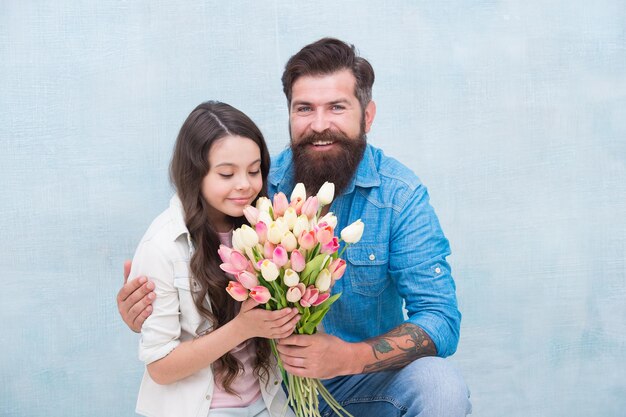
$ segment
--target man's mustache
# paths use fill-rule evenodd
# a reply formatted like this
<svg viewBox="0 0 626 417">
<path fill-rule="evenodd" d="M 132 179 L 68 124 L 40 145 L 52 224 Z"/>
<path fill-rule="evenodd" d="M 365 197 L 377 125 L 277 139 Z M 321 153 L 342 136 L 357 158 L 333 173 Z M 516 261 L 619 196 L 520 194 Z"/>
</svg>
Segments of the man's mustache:
<svg viewBox="0 0 626 417">
<path fill-rule="evenodd" d="M 340 132 L 323 131 L 325 132 L 317 132 L 311 133 L 301 138 L 295 145 L 299 147 L 309 145 L 319 141 L 324 141 L 344 143 L 349 142 L 351 139 L 344 134 Z"/>
</svg>

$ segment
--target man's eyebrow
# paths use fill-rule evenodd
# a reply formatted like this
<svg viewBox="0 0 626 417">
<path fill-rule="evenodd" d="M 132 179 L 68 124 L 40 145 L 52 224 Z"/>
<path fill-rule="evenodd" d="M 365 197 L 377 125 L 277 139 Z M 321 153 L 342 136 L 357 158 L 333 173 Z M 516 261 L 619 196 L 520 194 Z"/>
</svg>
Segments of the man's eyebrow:
<svg viewBox="0 0 626 417">
<path fill-rule="evenodd" d="M 330 102 L 327 104 L 350 104 L 350 101 L 348 99 L 344 98 L 340 99 L 338 99 Z"/>
<path fill-rule="evenodd" d="M 346 98 L 339 98 L 341 99 L 332 100 L 326 103 L 324 103 L 325 105 L 344 104 L 350 104 L 350 101 Z M 310 101 L 302 100 L 297 100 L 292 102 L 292 106 L 303 105 L 310 105 L 311 103 Z"/>
<path fill-rule="evenodd" d="M 292 106 L 301 105 L 305 105 L 312 104 L 308 101 L 302 100 L 295 100 L 297 101 L 292 101 Z"/>
</svg>

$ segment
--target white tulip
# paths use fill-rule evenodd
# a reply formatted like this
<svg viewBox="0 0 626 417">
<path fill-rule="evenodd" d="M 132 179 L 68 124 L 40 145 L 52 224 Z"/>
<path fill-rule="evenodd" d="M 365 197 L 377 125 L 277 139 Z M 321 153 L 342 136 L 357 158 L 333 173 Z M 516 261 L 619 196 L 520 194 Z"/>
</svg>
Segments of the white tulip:
<svg viewBox="0 0 626 417">
<path fill-rule="evenodd" d="M 289 230 L 293 230 L 293 228 L 296 222 L 298 216 L 297 215 L 296 211 L 293 207 L 289 207 L 285 212 L 283 218 L 284 221 Z"/>
<path fill-rule="evenodd" d="M 291 252 L 297 248 L 298 244 L 297 240 L 293 233 L 292 232 L 288 232 L 284 234 L 283 233 L 280 244 L 289 252 Z"/>
<path fill-rule="evenodd" d="M 276 219 L 275 223 L 281 232 L 281 235 L 289 231 L 290 231 L 290 229 L 287 224 L 284 218 L 283 217 L 279 217 L 281 218 Z"/>
<path fill-rule="evenodd" d="M 232 239 L 232 243 L 233 247 L 234 248 L 242 252 L 246 251 L 245 250 L 245 245 L 243 242 L 241 235 L 241 229 L 237 229 L 233 231 Z"/>
<path fill-rule="evenodd" d="M 260 212 L 264 212 L 269 213 L 269 208 L 272 207 L 272 203 L 270 199 L 266 197 L 259 197 L 256 203 L 256 207 Z"/>
<path fill-rule="evenodd" d="M 284 233 L 283 233 L 281 225 L 276 222 L 271 222 L 268 227 L 267 238 L 267 240 L 273 244 L 279 244 L 281 240 Z"/>
<path fill-rule="evenodd" d="M 309 220 L 307 216 L 305 215 L 300 215 L 297 219 L 294 225 L 293 230 L 293 234 L 298 237 L 300 236 L 303 231 L 309 231 L 310 229 Z"/>
<path fill-rule="evenodd" d="M 259 214 L 258 219 L 256 220 L 261 221 L 267 225 L 268 225 L 274 221 L 268 211 L 260 211 Z"/>
<path fill-rule="evenodd" d="M 251 227 L 247 225 L 243 225 L 240 229 L 240 237 L 243 244 L 246 248 L 250 248 L 255 246 L 259 243 L 258 236 L 255 230 L 251 228 Z"/>
<path fill-rule="evenodd" d="M 290 197 L 290 202 L 296 201 L 299 197 L 303 202 L 306 198 L 306 191 L 305 187 L 303 183 L 298 183 L 294 188 Z"/>
<path fill-rule="evenodd" d="M 315 286 L 320 292 L 324 292 L 328 290 L 330 287 L 332 281 L 331 274 L 329 270 L 325 268 L 319 273 L 315 282 Z"/>
<path fill-rule="evenodd" d="M 331 203 L 334 197 L 335 189 L 334 183 L 329 182 L 325 182 L 319 190 L 317 196 L 320 206 L 324 206 Z"/>
<path fill-rule="evenodd" d="M 289 287 L 293 287 L 297 285 L 300 281 L 299 275 L 294 270 L 290 269 L 286 269 L 284 274 L 283 281 L 285 285 Z"/>
<path fill-rule="evenodd" d="M 349 244 L 353 244 L 358 242 L 361 238 L 363 234 L 364 228 L 364 224 L 360 219 L 345 228 L 341 232 L 341 239 L 345 242 Z"/>
<path fill-rule="evenodd" d="M 279 275 L 279 271 L 277 266 L 271 261 L 266 259 L 261 264 L 261 273 L 264 279 L 269 282 L 276 280 Z"/>
<path fill-rule="evenodd" d="M 336 216 L 331 212 L 329 212 L 318 220 L 318 224 L 324 222 L 325 222 L 334 229 L 336 228 L 338 220 Z"/>
</svg>

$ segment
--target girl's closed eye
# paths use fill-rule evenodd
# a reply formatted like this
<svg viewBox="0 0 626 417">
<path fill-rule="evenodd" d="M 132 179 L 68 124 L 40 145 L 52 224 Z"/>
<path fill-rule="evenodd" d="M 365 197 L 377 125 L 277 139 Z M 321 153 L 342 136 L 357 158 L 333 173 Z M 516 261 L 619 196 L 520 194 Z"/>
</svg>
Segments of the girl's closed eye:
<svg viewBox="0 0 626 417">
<path fill-rule="evenodd" d="M 232 178 L 233 176 L 233 174 L 231 174 L 219 173 L 220 176 L 227 179 L 228 178 Z"/>
</svg>

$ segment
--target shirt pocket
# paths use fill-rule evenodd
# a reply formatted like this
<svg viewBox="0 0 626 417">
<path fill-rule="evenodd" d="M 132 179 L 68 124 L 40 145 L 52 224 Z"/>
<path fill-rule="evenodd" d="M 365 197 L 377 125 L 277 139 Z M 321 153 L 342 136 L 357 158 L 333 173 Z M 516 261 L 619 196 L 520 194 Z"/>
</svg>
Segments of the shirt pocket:
<svg viewBox="0 0 626 417">
<path fill-rule="evenodd" d="M 371 296 L 378 296 L 386 289 L 390 282 L 388 278 L 388 269 L 389 251 L 387 243 L 367 243 L 359 242 L 348 249 L 346 258 L 349 264 L 347 268 L 347 274 L 354 292 L 362 295 Z"/>
<path fill-rule="evenodd" d="M 187 332 L 195 335 L 197 329 L 203 320 L 196 307 L 194 302 L 193 293 L 191 290 L 190 274 L 188 262 L 185 260 L 173 261 L 174 277 L 174 285 L 178 291 L 179 301 L 180 321 L 182 329 Z"/>
</svg>

